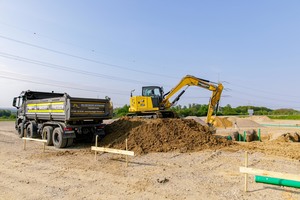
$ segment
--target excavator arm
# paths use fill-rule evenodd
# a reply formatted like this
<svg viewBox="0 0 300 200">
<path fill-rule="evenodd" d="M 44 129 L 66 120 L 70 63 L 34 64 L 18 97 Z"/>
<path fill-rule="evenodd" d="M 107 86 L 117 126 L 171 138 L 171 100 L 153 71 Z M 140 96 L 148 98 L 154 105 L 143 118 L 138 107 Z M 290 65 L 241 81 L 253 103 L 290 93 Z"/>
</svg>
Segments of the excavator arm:
<svg viewBox="0 0 300 200">
<path fill-rule="evenodd" d="M 177 102 L 183 94 L 184 94 L 185 90 L 181 91 L 179 95 L 171 102 L 170 103 L 170 98 L 174 95 L 181 89 L 186 86 L 196 86 L 212 91 L 212 95 L 210 99 L 209 105 L 206 122 L 209 124 L 213 123 L 212 115 L 215 108 L 218 107 L 219 99 L 220 101 L 222 91 L 224 86 L 220 83 L 216 85 L 207 80 L 195 77 L 190 75 L 186 75 L 178 84 L 167 93 L 165 94 L 164 98 L 161 103 L 160 106 L 161 109 L 167 109 L 169 108 Z"/>
</svg>

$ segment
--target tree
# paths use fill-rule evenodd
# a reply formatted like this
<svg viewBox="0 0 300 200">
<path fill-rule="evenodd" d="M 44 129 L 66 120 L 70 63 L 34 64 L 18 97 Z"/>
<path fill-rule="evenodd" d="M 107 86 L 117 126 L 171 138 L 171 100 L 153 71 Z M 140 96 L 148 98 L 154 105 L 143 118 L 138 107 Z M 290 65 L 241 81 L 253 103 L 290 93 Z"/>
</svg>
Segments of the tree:
<svg viewBox="0 0 300 200">
<path fill-rule="evenodd" d="M 114 112 L 114 117 L 118 117 L 116 118 L 124 116 L 129 112 L 129 108 L 130 106 L 126 104 L 124 106 L 119 108 L 115 108 L 113 114 Z"/>
<path fill-rule="evenodd" d="M 232 105 L 227 104 L 226 106 L 222 108 L 223 112 L 223 115 L 237 115 L 238 114 L 235 109 L 230 106 Z"/>
</svg>

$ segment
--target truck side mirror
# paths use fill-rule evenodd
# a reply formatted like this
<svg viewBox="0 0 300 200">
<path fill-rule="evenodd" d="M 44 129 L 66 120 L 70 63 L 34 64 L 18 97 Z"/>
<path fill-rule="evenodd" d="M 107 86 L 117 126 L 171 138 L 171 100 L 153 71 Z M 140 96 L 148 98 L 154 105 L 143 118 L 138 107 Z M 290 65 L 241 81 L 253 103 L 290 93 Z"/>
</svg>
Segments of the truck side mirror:
<svg viewBox="0 0 300 200">
<path fill-rule="evenodd" d="M 17 108 L 18 110 L 19 106 L 17 104 L 16 106 L 18 97 L 14 97 L 13 102 L 13 106 Z"/>
</svg>

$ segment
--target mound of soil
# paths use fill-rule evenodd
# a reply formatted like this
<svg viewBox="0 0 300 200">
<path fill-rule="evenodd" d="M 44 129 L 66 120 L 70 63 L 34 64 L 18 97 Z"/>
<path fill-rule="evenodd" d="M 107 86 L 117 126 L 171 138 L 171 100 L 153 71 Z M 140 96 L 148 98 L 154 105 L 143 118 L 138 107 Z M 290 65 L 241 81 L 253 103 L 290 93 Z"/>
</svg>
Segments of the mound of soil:
<svg viewBox="0 0 300 200">
<path fill-rule="evenodd" d="M 231 122 L 232 122 L 232 123 L 234 127 L 237 126 L 237 128 L 241 128 L 250 127 L 254 128 L 255 127 L 261 127 L 261 125 L 256 122 L 249 119 L 244 118 L 232 117 L 228 117 L 227 120 Z"/>
<path fill-rule="evenodd" d="M 272 122 L 274 121 L 267 116 L 252 116 L 250 117 L 246 118 L 257 122 Z"/>
<path fill-rule="evenodd" d="M 184 118 L 187 119 L 192 119 L 198 123 L 199 123 L 204 126 L 207 126 L 206 122 L 199 117 L 195 116 L 188 116 Z"/>
<path fill-rule="evenodd" d="M 296 133 L 287 133 L 283 134 L 274 141 L 283 142 L 300 142 L 300 134 L 299 134 L 295 132 Z"/>
<path fill-rule="evenodd" d="M 214 120 L 214 125 L 215 127 L 224 128 L 228 128 L 233 126 L 232 122 L 227 119 L 227 117 L 215 117 Z"/>
<path fill-rule="evenodd" d="M 107 135 L 101 140 L 100 145 L 118 149 L 125 149 L 125 139 L 128 138 L 128 150 L 134 151 L 137 154 L 144 154 L 150 152 L 167 152 L 177 150 L 181 152 L 200 151 L 198 150 L 217 148 L 231 145 L 233 143 L 223 138 L 217 137 L 211 134 L 208 127 L 202 125 L 191 119 L 146 119 L 148 120 L 140 119 L 131 119 L 123 118 L 106 126 L 106 131 Z"/>
</svg>

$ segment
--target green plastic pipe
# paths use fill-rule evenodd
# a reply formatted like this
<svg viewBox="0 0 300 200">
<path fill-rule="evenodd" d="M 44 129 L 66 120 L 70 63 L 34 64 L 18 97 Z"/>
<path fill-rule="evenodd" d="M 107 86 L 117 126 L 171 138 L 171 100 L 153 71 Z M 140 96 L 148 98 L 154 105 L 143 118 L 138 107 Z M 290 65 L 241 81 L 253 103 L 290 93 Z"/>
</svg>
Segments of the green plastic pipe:
<svg viewBox="0 0 300 200">
<path fill-rule="evenodd" d="M 291 187 L 298 188 L 300 188 L 300 182 L 298 181 L 296 181 L 284 179 L 275 178 L 263 176 L 255 176 L 255 182 L 259 183 L 263 183 L 275 185 Z"/>
<path fill-rule="evenodd" d="M 241 141 L 241 134 L 238 134 L 238 141 Z"/>
<path fill-rule="evenodd" d="M 261 129 L 258 129 L 258 141 L 261 141 Z"/>
<path fill-rule="evenodd" d="M 244 142 L 246 142 L 246 131 L 244 131 Z"/>
<path fill-rule="evenodd" d="M 284 124 L 261 124 L 259 125 L 270 127 L 287 127 L 300 128 L 300 126 L 298 125 Z"/>
</svg>

